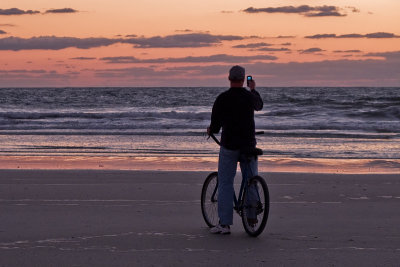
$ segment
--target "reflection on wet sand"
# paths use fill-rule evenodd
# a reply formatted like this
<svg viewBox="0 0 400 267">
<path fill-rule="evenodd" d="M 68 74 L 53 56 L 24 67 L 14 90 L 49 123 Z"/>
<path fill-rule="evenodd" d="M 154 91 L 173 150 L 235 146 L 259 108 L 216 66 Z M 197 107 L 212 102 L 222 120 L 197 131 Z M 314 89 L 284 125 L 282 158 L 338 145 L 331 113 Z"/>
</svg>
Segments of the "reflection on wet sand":
<svg viewBox="0 0 400 267">
<path fill-rule="evenodd" d="M 171 156 L 148 156 L 132 157 L 110 156 L 0 156 L 0 169 L 93 169 L 116 170 L 155 170 L 178 171 L 211 171 L 217 169 L 217 157 L 193 157 Z M 259 172 L 294 172 L 329 173 L 400 173 L 400 159 L 383 160 L 377 159 L 326 159 L 304 158 L 273 158 L 259 157 Z"/>
</svg>

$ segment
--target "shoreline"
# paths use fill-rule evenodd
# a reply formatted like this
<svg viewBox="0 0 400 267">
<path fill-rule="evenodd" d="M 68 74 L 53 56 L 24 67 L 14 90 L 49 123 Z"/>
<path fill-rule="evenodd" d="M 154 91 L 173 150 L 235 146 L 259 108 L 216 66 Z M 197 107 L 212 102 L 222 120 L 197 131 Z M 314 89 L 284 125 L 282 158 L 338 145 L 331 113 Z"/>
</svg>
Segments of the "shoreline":
<svg viewBox="0 0 400 267">
<path fill-rule="evenodd" d="M 171 156 L 132 156 L 128 157 L 118 156 L 0 156 L 0 169 L 7 170 L 17 169 L 30 170 L 119 170 L 144 171 L 215 171 L 217 168 L 218 157 L 193 157 Z M 271 158 L 259 157 L 259 172 L 296 173 L 332 173 L 355 174 L 400 174 L 400 159 L 326 159 L 304 158 Z"/>
</svg>

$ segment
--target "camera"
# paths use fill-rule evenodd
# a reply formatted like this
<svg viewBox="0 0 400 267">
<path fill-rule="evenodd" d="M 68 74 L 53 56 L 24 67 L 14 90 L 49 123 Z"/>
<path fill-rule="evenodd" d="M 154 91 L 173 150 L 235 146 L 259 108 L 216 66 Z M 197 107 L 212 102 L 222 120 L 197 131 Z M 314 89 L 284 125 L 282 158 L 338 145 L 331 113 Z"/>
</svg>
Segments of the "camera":
<svg viewBox="0 0 400 267">
<path fill-rule="evenodd" d="M 247 86 L 249 86 L 250 81 L 254 80 L 253 79 L 251 75 L 247 76 Z"/>
</svg>

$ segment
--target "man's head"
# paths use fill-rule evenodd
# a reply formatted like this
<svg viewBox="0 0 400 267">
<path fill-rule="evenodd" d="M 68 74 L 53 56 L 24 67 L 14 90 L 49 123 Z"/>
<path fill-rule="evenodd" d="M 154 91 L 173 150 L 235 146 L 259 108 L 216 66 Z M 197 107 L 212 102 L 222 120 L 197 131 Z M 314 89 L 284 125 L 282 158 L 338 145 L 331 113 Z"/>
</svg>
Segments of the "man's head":
<svg viewBox="0 0 400 267">
<path fill-rule="evenodd" d="M 245 70 L 243 67 L 236 65 L 232 67 L 229 72 L 229 77 L 228 77 L 231 83 L 231 87 L 233 85 L 239 86 L 243 86 L 243 85 L 245 78 Z"/>
</svg>

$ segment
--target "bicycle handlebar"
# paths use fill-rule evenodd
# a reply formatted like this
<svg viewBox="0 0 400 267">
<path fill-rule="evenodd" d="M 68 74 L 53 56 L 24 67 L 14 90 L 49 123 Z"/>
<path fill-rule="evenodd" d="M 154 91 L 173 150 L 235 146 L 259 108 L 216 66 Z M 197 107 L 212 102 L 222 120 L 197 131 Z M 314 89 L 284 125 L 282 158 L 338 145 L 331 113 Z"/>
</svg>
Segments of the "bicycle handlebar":
<svg viewBox="0 0 400 267">
<path fill-rule="evenodd" d="M 221 145 L 219 140 L 217 139 L 213 133 L 212 133 L 208 136 L 210 137 L 220 146 Z"/>
</svg>

